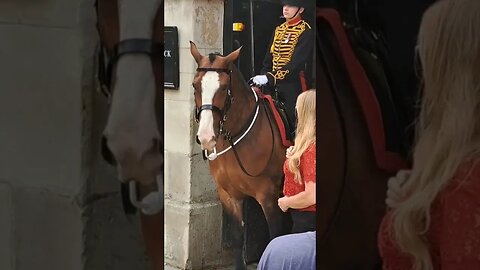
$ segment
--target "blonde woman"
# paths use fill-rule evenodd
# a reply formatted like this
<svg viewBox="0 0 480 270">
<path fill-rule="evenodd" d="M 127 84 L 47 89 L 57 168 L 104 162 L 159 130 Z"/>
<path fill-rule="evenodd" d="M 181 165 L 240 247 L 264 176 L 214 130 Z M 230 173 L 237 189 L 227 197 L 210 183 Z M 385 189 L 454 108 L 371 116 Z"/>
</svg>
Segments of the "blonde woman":
<svg viewBox="0 0 480 270">
<path fill-rule="evenodd" d="M 432 270 L 480 269 L 480 19 L 480 0 L 440 0 L 430 7 L 423 16 L 418 38 L 418 54 L 421 62 L 424 84 L 423 96 L 417 128 L 417 140 L 414 150 L 414 161 L 411 173 L 402 172 L 398 176 L 399 181 L 390 181 L 391 188 L 390 197 L 387 201 L 392 208 L 383 220 L 379 234 L 379 249 L 384 262 L 383 269 L 393 270 L 397 269 Z"/>
<path fill-rule="evenodd" d="M 298 122 L 296 136 L 294 143 L 294 147 L 288 149 L 286 155 L 287 158 L 284 165 L 285 180 L 283 190 L 284 196 L 278 200 L 279 207 L 285 212 L 290 209 L 293 221 L 292 233 L 311 231 L 316 230 L 316 220 L 315 216 L 316 206 L 316 128 L 316 91 L 313 89 L 304 92 L 298 96 L 296 103 L 296 109 Z"/>
</svg>

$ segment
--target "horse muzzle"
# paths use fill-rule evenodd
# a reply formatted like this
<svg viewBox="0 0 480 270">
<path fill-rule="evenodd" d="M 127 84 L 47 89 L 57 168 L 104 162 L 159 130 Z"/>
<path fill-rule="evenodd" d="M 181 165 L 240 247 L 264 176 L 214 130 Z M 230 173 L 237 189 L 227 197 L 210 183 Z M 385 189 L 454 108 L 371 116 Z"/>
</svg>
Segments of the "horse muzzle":
<svg viewBox="0 0 480 270">
<path fill-rule="evenodd" d="M 214 140 L 212 140 L 210 141 L 205 144 L 200 144 L 202 150 L 206 150 L 210 152 L 214 151 L 216 145 L 216 141 Z"/>
<path fill-rule="evenodd" d="M 154 180 L 157 175 L 163 175 L 163 156 L 159 154 L 157 155 L 149 155 L 147 159 L 142 159 L 140 162 L 120 163 L 117 164 L 117 170 L 119 179 L 122 183 L 126 183 L 133 180 L 142 185 L 145 186 L 152 184 Z"/>
<path fill-rule="evenodd" d="M 213 149 L 216 145 L 216 138 L 215 136 L 211 136 L 203 137 L 197 135 L 196 138 L 196 142 L 200 145 L 202 150 L 205 150 L 212 151 Z"/>
</svg>

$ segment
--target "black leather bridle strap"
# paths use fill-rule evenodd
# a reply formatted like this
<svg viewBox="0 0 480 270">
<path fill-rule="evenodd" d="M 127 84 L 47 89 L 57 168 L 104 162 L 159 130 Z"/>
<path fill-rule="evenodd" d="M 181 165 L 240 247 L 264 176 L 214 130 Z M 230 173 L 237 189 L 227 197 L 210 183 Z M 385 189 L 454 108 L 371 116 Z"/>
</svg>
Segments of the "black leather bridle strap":
<svg viewBox="0 0 480 270">
<path fill-rule="evenodd" d="M 98 76 L 100 81 L 102 85 L 102 90 L 107 97 L 111 85 L 112 75 L 113 69 L 116 63 L 122 55 L 131 54 L 144 54 L 153 57 L 157 55 L 161 55 L 163 51 L 163 44 L 154 42 L 150 39 L 127 39 L 123 40 L 116 44 L 113 50 L 109 51 L 104 48 L 100 48 L 99 57 L 99 72 Z M 107 63 L 105 66 L 105 61 Z"/>
<path fill-rule="evenodd" d="M 198 110 L 196 118 L 199 119 L 200 119 L 200 113 L 204 110 L 210 110 L 218 112 L 221 116 L 223 115 L 223 111 L 216 106 L 215 106 L 211 104 L 204 104 L 206 105 L 202 105 Z"/>
<path fill-rule="evenodd" d="M 161 53 L 163 48 L 162 44 L 156 43 L 149 39 L 127 39 L 121 41 L 115 46 L 113 51 L 115 59 L 118 60 L 122 55 L 127 54 L 135 53 L 146 54 L 150 56 Z"/>
<path fill-rule="evenodd" d="M 203 67 L 199 67 L 195 70 L 198 72 L 205 72 L 212 71 L 220 73 L 222 72 L 225 73 L 230 76 L 229 83 L 229 87 L 227 90 L 228 95 L 225 101 L 223 110 L 212 104 L 205 104 L 195 110 L 197 111 L 195 120 L 198 122 L 200 119 L 200 114 L 202 110 L 210 110 L 218 112 L 220 114 L 221 118 L 220 122 L 221 126 L 223 126 L 222 121 L 223 123 L 226 119 L 226 114 L 230 108 L 233 98 L 230 91 L 231 87 L 231 74 L 232 70 L 227 68 L 221 68 Z"/>
<path fill-rule="evenodd" d="M 107 75 L 111 80 L 113 66 L 114 66 L 121 56 L 128 54 L 145 54 L 151 57 L 160 54 L 163 50 L 163 44 L 153 42 L 151 39 L 127 39 L 121 41 L 115 45 L 111 54 L 107 69 Z"/>
<path fill-rule="evenodd" d="M 231 70 L 229 69 L 211 68 L 197 68 L 196 72 L 203 72 L 201 71 L 205 72 L 209 71 L 222 72 L 229 74 L 231 73 Z"/>
</svg>

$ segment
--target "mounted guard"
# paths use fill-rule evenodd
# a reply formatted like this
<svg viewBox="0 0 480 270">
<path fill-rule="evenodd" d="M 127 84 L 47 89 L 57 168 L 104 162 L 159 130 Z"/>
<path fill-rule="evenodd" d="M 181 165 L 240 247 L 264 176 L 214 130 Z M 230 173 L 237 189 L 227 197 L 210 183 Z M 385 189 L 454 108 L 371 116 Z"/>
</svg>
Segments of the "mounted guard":
<svg viewBox="0 0 480 270">
<path fill-rule="evenodd" d="M 308 89 L 305 77 L 305 72 L 308 60 L 311 59 L 314 42 L 314 34 L 309 24 L 301 18 L 307 6 L 306 0 L 282 0 L 283 10 L 283 16 L 286 21 L 280 25 L 276 27 L 267 53 L 266 53 L 260 75 L 255 76 L 250 79 L 250 83 L 259 86 L 264 86 L 271 93 L 275 93 L 285 106 L 289 128 L 289 139 L 293 138 L 296 120 L 295 113 L 295 106 L 296 100 L 299 94 Z"/>
</svg>

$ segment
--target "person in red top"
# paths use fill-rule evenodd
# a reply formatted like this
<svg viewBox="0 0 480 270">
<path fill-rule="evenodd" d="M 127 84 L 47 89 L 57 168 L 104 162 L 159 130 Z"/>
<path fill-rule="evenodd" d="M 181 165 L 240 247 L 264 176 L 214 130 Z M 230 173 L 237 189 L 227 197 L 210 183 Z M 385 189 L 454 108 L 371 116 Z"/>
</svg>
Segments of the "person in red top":
<svg viewBox="0 0 480 270">
<path fill-rule="evenodd" d="M 389 181 L 389 186 L 387 202 L 391 208 L 382 221 L 378 237 L 379 250 L 382 258 L 384 270 L 469 270 L 480 269 L 480 92 L 480 0 L 440 0 L 431 6 L 423 16 L 418 38 L 418 55 L 421 63 L 424 85 L 422 103 L 417 128 L 417 141 L 414 149 L 412 170 L 408 173 L 402 172 Z"/>
<path fill-rule="evenodd" d="M 315 145 L 316 137 L 316 91 L 313 89 L 304 92 L 298 96 L 296 103 L 296 109 L 298 121 L 296 137 L 294 143 L 294 147 L 287 149 L 286 158 L 284 165 L 285 180 L 283 189 L 284 197 L 278 199 L 279 206 L 285 213 L 288 209 L 291 214 L 293 221 L 292 233 L 297 233 L 309 231 L 314 231 L 316 228 L 316 220 L 315 216 L 316 206 L 316 149 Z"/>
</svg>

